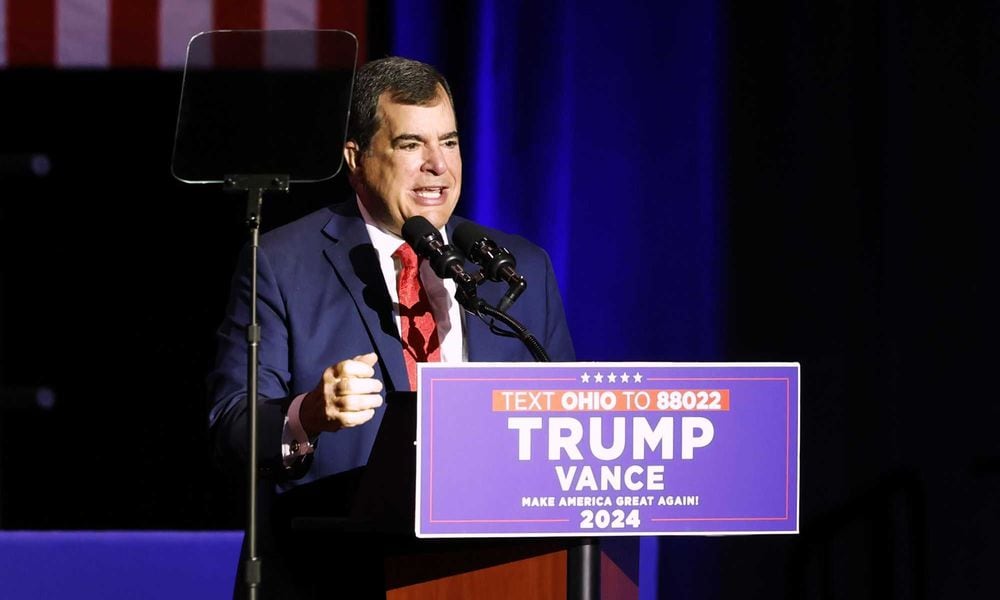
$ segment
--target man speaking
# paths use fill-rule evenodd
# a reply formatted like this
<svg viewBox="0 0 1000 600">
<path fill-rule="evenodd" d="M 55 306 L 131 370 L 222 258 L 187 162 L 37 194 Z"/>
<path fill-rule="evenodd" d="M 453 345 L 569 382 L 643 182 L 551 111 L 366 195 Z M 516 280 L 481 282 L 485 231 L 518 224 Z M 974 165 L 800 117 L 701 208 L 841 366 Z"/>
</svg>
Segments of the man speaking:
<svg viewBox="0 0 1000 600">
<path fill-rule="evenodd" d="M 261 463 L 280 497 L 298 486 L 365 466 L 380 426 L 385 392 L 415 390 L 416 363 L 431 361 L 533 361 L 532 353 L 516 338 L 495 336 L 488 323 L 463 311 L 455 298 L 456 282 L 438 277 L 401 237 L 403 224 L 421 215 L 447 240 L 463 219 L 452 215 L 461 193 L 462 163 L 454 106 L 448 83 L 432 66 L 394 56 L 370 62 L 357 72 L 344 155 L 355 196 L 262 235 L 258 256 L 258 315 L 261 328 L 258 392 Z M 275 524 L 274 539 L 265 527 L 261 537 L 265 597 L 323 597 L 359 584 L 380 594 L 382 559 L 372 548 L 341 543 L 333 539 L 305 545 Z M 244 465 L 247 457 L 247 327 L 250 317 L 249 253 L 245 253 L 235 274 L 225 317 L 217 333 L 218 359 L 209 377 L 211 434 L 218 454 L 234 469 Z M 534 334 L 553 361 L 573 361 L 574 353 L 550 260 L 543 250 L 520 237 L 488 229 L 490 237 L 517 257 L 518 273 L 530 284 L 508 312 Z M 509 289 L 499 281 L 481 285 L 478 296 L 495 306 Z"/>
</svg>

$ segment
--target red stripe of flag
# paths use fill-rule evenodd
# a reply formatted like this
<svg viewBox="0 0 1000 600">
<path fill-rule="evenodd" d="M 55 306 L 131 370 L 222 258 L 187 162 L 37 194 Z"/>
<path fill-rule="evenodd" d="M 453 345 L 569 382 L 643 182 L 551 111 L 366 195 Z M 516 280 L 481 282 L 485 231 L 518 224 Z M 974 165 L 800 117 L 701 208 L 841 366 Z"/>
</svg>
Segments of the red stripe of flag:
<svg viewBox="0 0 1000 600">
<path fill-rule="evenodd" d="M 159 0 L 110 0 L 110 66 L 115 67 L 156 67 L 159 61 Z"/>
<path fill-rule="evenodd" d="M 264 17 L 263 0 L 215 0 L 213 14 L 214 30 L 240 29 L 259 30 L 264 28 Z M 263 48 L 260 43 L 261 37 L 248 35 L 235 38 L 229 37 L 223 45 L 218 39 L 213 48 L 216 67 L 244 68 L 258 68 L 263 66 Z"/>
<path fill-rule="evenodd" d="M 338 29 L 350 31 L 358 38 L 358 67 L 366 62 L 367 54 L 367 0 L 317 0 L 317 25 L 319 29 Z M 330 64 L 332 49 L 323 48 L 321 44 L 319 55 L 321 64 L 328 66 L 337 66 Z"/>
<path fill-rule="evenodd" d="M 53 66 L 55 62 L 55 33 L 56 15 L 55 0 L 7 0 L 7 61 L 10 66 Z"/>
<path fill-rule="evenodd" d="M 213 13 L 214 29 L 263 29 L 263 0 L 215 0 Z"/>
</svg>

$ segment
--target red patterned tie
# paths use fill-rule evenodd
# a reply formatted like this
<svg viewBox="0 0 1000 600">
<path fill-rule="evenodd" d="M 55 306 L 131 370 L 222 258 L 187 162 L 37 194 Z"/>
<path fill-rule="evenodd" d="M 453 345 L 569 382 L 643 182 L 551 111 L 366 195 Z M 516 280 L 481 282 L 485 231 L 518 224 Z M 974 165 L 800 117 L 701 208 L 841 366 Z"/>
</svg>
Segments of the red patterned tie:
<svg viewBox="0 0 1000 600">
<path fill-rule="evenodd" d="M 409 244 L 403 243 L 392 256 L 400 260 L 402 266 L 398 279 L 398 292 L 402 345 L 411 389 L 415 391 L 417 382 L 416 363 L 421 362 L 440 362 L 440 347 L 437 326 L 429 299 L 420 279 L 418 259 Z"/>
</svg>

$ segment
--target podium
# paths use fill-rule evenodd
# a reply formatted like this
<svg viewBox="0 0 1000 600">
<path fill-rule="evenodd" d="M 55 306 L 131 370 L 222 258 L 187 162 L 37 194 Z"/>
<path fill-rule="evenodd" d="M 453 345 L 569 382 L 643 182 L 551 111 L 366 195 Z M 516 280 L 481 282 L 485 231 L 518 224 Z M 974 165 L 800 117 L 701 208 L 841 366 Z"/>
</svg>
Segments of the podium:
<svg viewBox="0 0 1000 600">
<path fill-rule="evenodd" d="M 282 496 L 296 509 L 291 528 L 303 544 L 328 536 L 343 541 L 344 553 L 330 560 L 359 555 L 352 568 L 381 584 L 373 598 L 634 598 L 638 596 L 637 539 L 645 535 L 798 534 L 799 426 L 799 367 L 798 363 L 465 363 L 420 365 L 420 395 L 416 403 L 411 395 L 388 398 L 381 426 L 366 467 L 303 486 Z M 592 569 L 583 577 L 574 558 L 596 538 L 602 539 L 599 560 L 582 563 Z"/>
<path fill-rule="evenodd" d="M 290 537 L 284 544 L 303 548 L 336 547 L 348 554 L 354 579 L 364 579 L 369 586 L 360 597 L 399 600 L 438 598 L 515 599 L 608 598 L 627 600 L 638 597 L 637 539 L 617 540 L 600 555 L 599 573 L 586 573 L 574 567 L 571 557 L 589 538 L 418 539 L 414 534 L 416 401 L 414 392 L 389 394 L 377 439 L 367 466 L 298 487 L 280 496 L 275 513 Z M 335 550 L 330 561 L 339 560 Z"/>
</svg>

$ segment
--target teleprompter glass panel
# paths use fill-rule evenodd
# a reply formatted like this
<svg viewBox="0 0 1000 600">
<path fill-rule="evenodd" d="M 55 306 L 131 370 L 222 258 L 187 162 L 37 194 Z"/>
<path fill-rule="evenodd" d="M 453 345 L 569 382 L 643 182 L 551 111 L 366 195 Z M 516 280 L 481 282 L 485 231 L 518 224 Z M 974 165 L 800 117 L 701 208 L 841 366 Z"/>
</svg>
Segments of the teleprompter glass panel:
<svg viewBox="0 0 1000 600">
<path fill-rule="evenodd" d="M 280 30 L 276 31 L 234 30 L 203 32 L 190 40 L 184 75 L 171 169 L 175 178 L 188 183 L 220 183 L 229 175 L 287 175 L 292 182 L 320 181 L 334 177 L 341 167 L 357 53 L 357 38 L 349 32 L 338 30 Z"/>
</svg>

